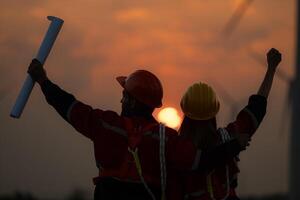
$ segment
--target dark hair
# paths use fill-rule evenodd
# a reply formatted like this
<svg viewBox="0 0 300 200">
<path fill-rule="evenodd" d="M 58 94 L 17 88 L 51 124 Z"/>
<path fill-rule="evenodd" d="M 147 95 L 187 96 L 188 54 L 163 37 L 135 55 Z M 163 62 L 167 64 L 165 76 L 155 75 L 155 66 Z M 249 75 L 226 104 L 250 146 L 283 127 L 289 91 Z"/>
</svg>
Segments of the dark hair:
<svg viewBox="0 0 300 200">
<path fill-rule="evenodd" d="M 215 145 L 216 134 L 217 128 L 216 119 L 215 117 L 207 120 L 194 120 L 185 116 L 184 117 L 181 126 L 178 132 L 183 137 L 189 138 L 192 139 L 195 146 L 201 149 L 206 149 L 211 147 Z"/>
<path fill-rule="evenodd" d="M 154 110 L 154 108 L 148 106 L 138 100 L 130 94 L 125 90 L 123 92 L 123 97 L 125 101 L 126 102 L 122 102 L 122 115 L 127 117 L 136 116 L 148 118 L 153 118 L 152 114 Z"/>
</svg>

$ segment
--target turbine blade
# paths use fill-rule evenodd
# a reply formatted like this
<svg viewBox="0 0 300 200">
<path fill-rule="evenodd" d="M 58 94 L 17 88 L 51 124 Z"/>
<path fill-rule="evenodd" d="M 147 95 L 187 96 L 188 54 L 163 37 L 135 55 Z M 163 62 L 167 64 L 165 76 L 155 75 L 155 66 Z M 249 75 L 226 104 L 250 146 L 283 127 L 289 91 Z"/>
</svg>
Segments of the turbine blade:
<svg viewBox="0 0 300 200">
<path fill-rule="evenodd" d="M 244 0 L 238 7 L 233 14 L 227 23 L 226 23 L 222 32 L 224 36 L 225 35 L 228 36 L 232 34 L 233 30 L 234 31 L 241 20 L 245 13 L 248 9 L 251 4 L 254 0 Z"/>
<path fill-rule="evenodd" d="M 231 113 L 230 117 L 229 122 L 234 121 L 235 121 L 236 118 L 239 112 L 238 108 L 239 110 L 239 108 L 238 104 L 232 104 L 231 107 Z"/>
<path fill-rule="evenodd" d="M 220 96 L 221 94 L 220 98 L 222 98 L 225 103 L 231 105 L 236 104 L 236 101 L 228 91 L 227 93 L 227 90 L 220 84 L 216 81 L 214 79 L 213 83 L 215 86 L 218 92 L 220 92 Z"/>
<path fill-rule="evenodd" d="M 229 112 L 227 117 L 228 122 L 230 122 L 234 121 L 237 115 L 238 111 L 238 106 L 237 102 L 227 90 L 216 81 L 214 79 L 213 83 L 216 88 L 217 92 L 221 94 L 219 95 L 218 95 L 224 102 L 229 108 Z"/>
</svg>

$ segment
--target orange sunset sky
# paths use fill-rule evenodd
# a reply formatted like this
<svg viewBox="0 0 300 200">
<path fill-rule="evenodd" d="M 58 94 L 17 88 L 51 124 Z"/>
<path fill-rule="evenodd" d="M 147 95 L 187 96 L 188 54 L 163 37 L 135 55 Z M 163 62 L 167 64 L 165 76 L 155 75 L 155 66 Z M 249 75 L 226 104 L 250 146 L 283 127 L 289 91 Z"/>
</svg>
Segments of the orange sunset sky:
<svg viewBox="0 0 300 200">
<path fill-rule="evenodd" d="M 49 78 L 82 101 L 98 108 L 120 111 L 121 88 L 114 78 L 119 75 L 127 75 L 137 69 L 148 69 L 159 77 L 164 87 L 164 107 L 172 106 L 180 111 L 179 102 L 182 94 L 189 85 L 196 81 L 205 81 L 214 87 L 221 101 L 221 109 L 217 119 L 220 127 L 233 120 L 232 109 L 234 114 L 245 106 L 249 95 L 256 93 L 264 75 L 266 68 L 253 55 L 263 60 L 269 48 L 274 47 L 282 52 L 284 58 L 279 68 L 289 77 L 293 76 L 294 66 L 296 2 L 292 0 L 254 0 L 238 25 L 230 35 L 223 34 L 224 27 L 242 0 L 103 0 L 53 0 L 49 1 L 27 0 L 2 0 L 0 5 L 0 194 L 8 194 L 17 190 L 31 192 L 38 197 L 62 198 L 75 188 L 82 188 L 92 195 L 93 186 L 91 178 L 97 175 L 91 142 L 79 134 L 56 114 L 54 110 L 47 104 L 38 86 L 34 90 L 21 118 L 17 120 L 8 116 L 25 77 L 28 64 L 35 55 L 48 26 L 47 15 L 53 15 L 62 18 L 65 22 L 52 51 L 45 65 Z M 287 192 L 288 163 L 289 114 L 286 100 L 288 85 L 286 81 L 276 77 L 270 94 L 267 115 L 252 141 L 250 148 L 241 154 L 239 191 L 241 195 L 260 195 Z"/>
</svg>

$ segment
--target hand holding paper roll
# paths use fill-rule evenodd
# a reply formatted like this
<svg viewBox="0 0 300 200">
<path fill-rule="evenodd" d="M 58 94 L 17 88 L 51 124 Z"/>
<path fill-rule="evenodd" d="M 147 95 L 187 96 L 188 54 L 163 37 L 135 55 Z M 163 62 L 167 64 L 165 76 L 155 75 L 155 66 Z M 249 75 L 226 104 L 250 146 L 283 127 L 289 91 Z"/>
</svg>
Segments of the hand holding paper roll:
<svg viewBox="0 0 300 200">
<path fill-rule="evenodd" d="M 46 80 L 48 79 L 47 76 L 46 72 L 43 67 L 42 64 L 43 63 L 40 63 L 37 59 L 33 59 L 30 65 L 29 66 L 27 71 L 29 75 L 30 75 L 33 80 L 34 81 L 39 83 L 40 84 L 41 84 Z"/>
<path fill-rule="evenodd" d="M 36 58 L 40 63 L 42 65 L 44 64 L 50 52 L 53 45 L 62 26 L 64 21 L 61 19 L 56 17 L 50 16 L 46 17 L 51 21 L 51 23 L 40 47 L 37 55 Z M 34 79 L 33 81 L 30 75 L 28 75 L 25 81 L 17 99 L 13 108 L 10 115 L 11 117 L 18 118 L 20 117 L 34 85 Z"/>
</svg>

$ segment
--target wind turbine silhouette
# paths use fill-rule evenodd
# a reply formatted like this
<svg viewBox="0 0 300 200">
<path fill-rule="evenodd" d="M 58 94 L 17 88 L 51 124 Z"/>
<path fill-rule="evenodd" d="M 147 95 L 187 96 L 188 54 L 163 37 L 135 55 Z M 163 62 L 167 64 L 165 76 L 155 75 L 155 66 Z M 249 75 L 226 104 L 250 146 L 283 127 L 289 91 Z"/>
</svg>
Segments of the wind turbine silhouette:
<svg viewBox="0 0 300 200">
<path fill-rule="evenodd" d="M 297 34 L 296 38 L 297 42 L 296 49 L 296 68 L 294 77 L 290 78 L 282 72 L 278 71 L 277 76 L 289 83 L 288 98 L 288 105 L 291 105 L 291 122 L 290 143 L 289 176 L 289 196 L 290 200 L 300 200 L 300 189 L 299 191 L 300 183 L 300 155 L 298 155 L 300 152 L 300 89 L 300 0 L 297 0 L 297 20 L 296 18 L 297 26 Z M 241 19 L 250 5 L 254 0 L 244 0 L 243 2 L 234 13 L 228 22 L 223 30 L 223 34 L 229 36 L 236 28 Z M 265 65 L 263 60 L 258 56 L 252 52 L 252 57 Z"/>
<path fill-rule="evenodd" d="M 212 80 L 212 82 L 215 87 L 217 91 L 217 93 L 219 93 L 222 100 L 226 105 L 228 105 L 230 110 L 228 111 L 230 112 L 227 119 L 227 122 L 231 122 L 234 121 L 237 115 L 241 108 L 240 104 L 225 88 L 215 80 Z"/>
<path fill-rule="evenodd" d="M 300 24 L 299 26 L 300 20 L 300 0 L 297 0 L 297 36 L 296 41 L 297 39 L 296 54 L 296 66 L 295 75 L 290 85 L 291 89 L 292 121 L 291 127 L 290 150 L 290 173 L 289 178 L 290 178 L 289 182 L 290 184 L 289 188 L 290 192 L 290 200 L 300 200 L 300 192 L 299 188 L 300 184 L 300 154 L 299 156 L 300 148 L 299 144 L 300 140 Z"/>
<path fill-rule="evenodd" d="M 237 27 L 242 18 L 245 14 L 248 9 L 253 1 L 255 0 L 244 0 L 237 8 L 229 20 L 224 27 L 223 31 L 221 32 L 225 35 L 229 35 L 228 36 L 232 34 L 232 33 Z"/>
</svg>

